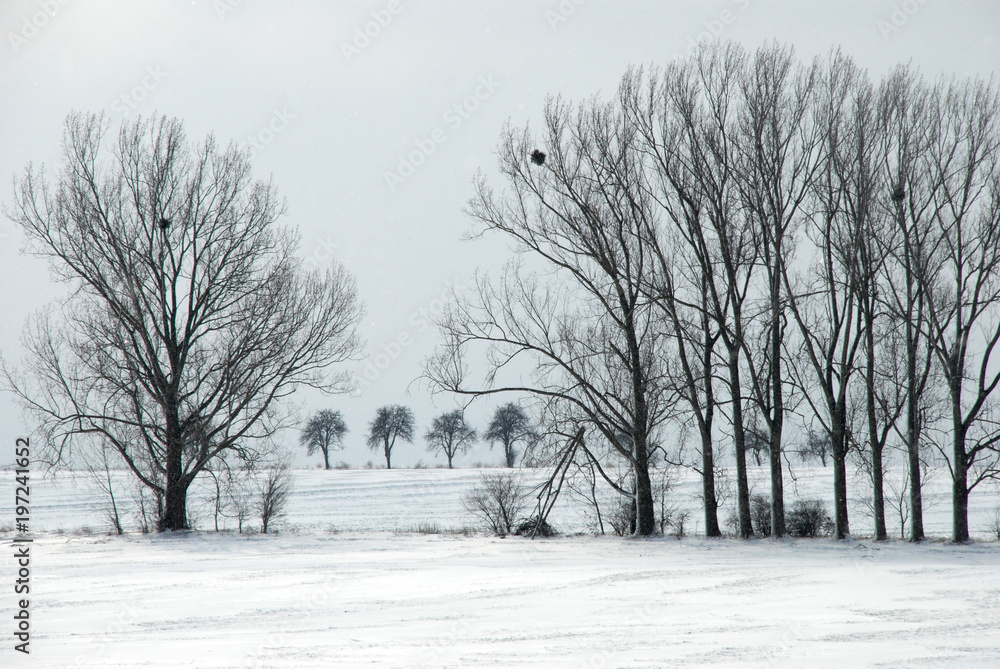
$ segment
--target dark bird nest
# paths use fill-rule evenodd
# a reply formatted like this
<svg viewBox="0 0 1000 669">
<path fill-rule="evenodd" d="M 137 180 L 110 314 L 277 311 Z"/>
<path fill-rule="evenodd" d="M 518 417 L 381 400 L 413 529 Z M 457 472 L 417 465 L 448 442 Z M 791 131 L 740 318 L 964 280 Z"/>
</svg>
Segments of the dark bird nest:
<svg viewBox="0 0 1000 669">
<path fill-rule="evenodd" d="M 533 164 L 538 165 L 543 165 L 545 161 L 547 154 L 537 149 L 530 154 L 530 159 Z"/>
<path fill-rule="evenodd" d="M 902 182 L 895 184 L 892 193 L 892 199 L 896 202 L 900 202 L 904 199 L 905 195 L 905 188 Z"/>
</svg>

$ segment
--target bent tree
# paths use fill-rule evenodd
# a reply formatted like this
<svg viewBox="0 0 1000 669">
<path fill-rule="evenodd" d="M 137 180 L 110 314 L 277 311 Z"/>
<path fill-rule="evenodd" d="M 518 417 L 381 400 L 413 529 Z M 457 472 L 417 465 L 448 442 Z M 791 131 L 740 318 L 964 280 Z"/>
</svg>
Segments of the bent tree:
<svg viewBox="0 0 1000 669">
<path fill-rule="evenodd" d="M 292 418 L 280 401 L 301 385 L 328 391 L 346 390 L 350 376 L 330 369 L 360 350 L 355 330 L 361 311 L 353 279 L 340 267 L 322 273 L 303 271 L 294 230 L 276 224 L 285 207 L 272 183 L 253 180 L 248 155 L 232 145 L 222 150 L 211 136 L 197 146 L 187 141 L 181 121 L 158 116 L 129 123 L 104 147 L 109 125 L 102 115 L 71 114 L 65 122 L 62 169 L 53 182 L 30 164 L 16 184 L 13 208 L 7 213 L 26 234 L 28 251 L 50 261 L 55 277 L 68 286 L 67 297 L 30 321 L 24 333 L 25 355 L 21 366 L 3 365 L 7 384 L 38 423 L 51 463 L 68 462 L 74 448 L 112 447 L 128 470 L 160 499 L 159 530 L 187 528 L 186 498 L 190 483 L 215 460 L 231 452 L 250 465 L 262 457 L 274 434 Z"/>
</svg>

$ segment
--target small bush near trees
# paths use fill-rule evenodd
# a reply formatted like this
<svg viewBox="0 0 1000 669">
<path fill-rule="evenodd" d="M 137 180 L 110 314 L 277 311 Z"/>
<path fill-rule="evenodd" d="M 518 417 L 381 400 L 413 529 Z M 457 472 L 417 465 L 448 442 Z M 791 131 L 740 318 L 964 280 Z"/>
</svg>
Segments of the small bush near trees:
<svg viewBox="0 0 1000 669">
<path fill-rule="evenodd" d="M 796 537 L 809 537 L 828 536 L 832 535 L 835 527 L 832 519 L 826 508 L 825 503 L 820 500 L 796 500 L 786 517 L 786 528 L 789 535 Z"/>
<path fill-rule="evenodd" d="M 540 537 L 546 538 L 555 536 L 559 533 L 544 519 L 533 515 L 531 518 L 521 521 L 517 526 L 514 532 L 517 536 Z"/>
<path fill-rule="evenodd" d="M 512 533 L 526 503 L 526 493 L 519 476 L 515 473 L 499 472 L 501 473 L 485 473 L 481 476 L 480 483 L 470 491 L 462 501 L 466 510 L 482 522 L 495 536 L 504 537 Z"/>
<path fill-rule="evenodd" d="M 677 512 L 671 515 L 668 525 L 673 529 L 673 537 L 680 539 L 685 537 L 685 523 L 690 518 L 690 514 L 687 510 L 681 512 Z"/>
<path fill-rule="evenodd" d="M 255 507 L 262 524 L 261 532 L 267 534 L 274 521 L 284 516 L 286 512 L 288 499 L 292 488 L 292 481 L 290 469 L 287 463 L 282 463 L 267 470 L 263 477 L 257 481 L 257 498 Z"/>
<path fill-rule="evenodd" d="M 763 538 L 771 536 L 771 517 L 770 498 L 764 495 L 751 495 L 751 522 L 756 536 Z"/>
<path fill-rule="evenodd" d="M 606 519 L 611 527 L 616 536 L 626 536 L 630 535 L 634 532 L 636 520 L 636 514 L 635 501 L 633 496 L 620 495 L 606 515 Z"/>
</svg>

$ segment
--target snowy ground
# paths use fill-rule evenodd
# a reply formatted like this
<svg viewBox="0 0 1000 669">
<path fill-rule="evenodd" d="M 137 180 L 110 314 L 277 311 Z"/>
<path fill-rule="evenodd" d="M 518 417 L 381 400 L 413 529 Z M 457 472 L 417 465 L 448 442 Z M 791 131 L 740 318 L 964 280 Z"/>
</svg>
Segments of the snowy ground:
<svg viewBox="0 0 1000 669">
<path fill-rule="evenodd" d="M 461 494 L 478 479 L 479 471 L 297 471 L 295 500 L 282 533 L 268 536 L 205 532 L 176 536 L 104 536 L 99 506 L 85 500 L 88 484 L 65 477 L 33 486 L 33 516 L 40 531 L 34 542 L 31 657 L 12 652 L 10 635 L 0 648 L 1 667 L 752 667 L 1000 667 L 1000 545 L 994 541 L 956 547 L 938 539 L 916 547 L 899 541 L 877 546 L 864 539 L 838 543 L 828 540 L 751 541 L 661 538 L 641 541 L 583 535 L 536 541 L 412 532 L 420 524 L 456 529 L 472 523 L 460 506 Z M 928 532 L 945 538 L 949 513 L 943 475 L 931 480 Z M 824 497 L 829 470 L 811 468 L 800 470 L 791 497 Z M 993 492 L 973 498 L 973 527 L 983 539 L 997 499 Z M 586 527 L 580 509 L 568 503 L 556 513 L 555 525 L 569 532 Z M 684 479 L 675 489 L 676 500 L 693 507 L 694 479 Z M 13 559 L 0 560 L 2 591 L 13 581 Z M 4 518 L 9 517 L 9 475 L 2 480 Z M 7 621 L 15 603 L 9 593 L 0 603 Z M 864 519 L 856 517 L 855 534 L 864 534 Z M 11 533 L 1 534 L 8 555 Z"/>
</svg>

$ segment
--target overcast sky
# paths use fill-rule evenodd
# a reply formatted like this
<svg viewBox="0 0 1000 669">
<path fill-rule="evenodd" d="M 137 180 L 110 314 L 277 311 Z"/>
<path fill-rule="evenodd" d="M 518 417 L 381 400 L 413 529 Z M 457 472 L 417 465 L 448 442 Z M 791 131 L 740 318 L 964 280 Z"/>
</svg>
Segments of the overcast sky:
<svg viewBox="0 0 1000 669">
<path fill-rule="evenodd" d="M 471 222 L 462 213 L 476 168 L 493 169 L 493 149 L 503 122 L 537 121 L 546 95 L 558 93 L 573 98 L 610 93 L 629 64 L 665 63 L 702 39 L 718 36 L 755 48 L 770 37 L 793 44 L 804 58 L 823 54 L 838 44 L 877 77 L 897 62 L 913 60 L 925 73 L 989 74 L 1000 61 L 1000 4 L 993 0 L 711 1 L 564 1 L 469 0 L 462 2 L 175 1 L 2 0 L 0 8 L 0 203 L 11 203 L 10 179 L 30 161 L 58 167 L 62 122 L 70 110 L 106 111 L 114 124 L 156 111 L 183 119 L 191 140 L 210 134 L 254 148 L 257 176 L 272 177 L 289 204 L 285 223 L 301 230 L 303 256 L 322 266 L 333 256 L 355 275 L 368 312 L 362 327 L 372 358 L 381 367 L 359 397 L 298 396 L 306 412 L 325 407 L 342 409 L 351 431 L 343 458 L 357 465 L 381 459 L 363 448 L 364 427 L 378 405 L 401 402 L 414 408 L 421 436 L 435 414 L 454 405 L 449 397 L 432 398 L 411 383 L 437 338 L 427 319 L 452 284 L 464 285 L 477 268 L 494 269 L 511 255 L 504 240 L 461 241 Z M 27 316 L 61 294 L 42 262 L 20 254 L 24 239 L 6 218 L 0 220 L 0 351 L 10 362 L 20 359 L 19 335 Z M 0 463 L 11 461 L 14 439 L 28 429 L 10 395 L 0 394 Z M 423 452 L 422 439 L 399 448 L 394 464 L 444 462 Z M 460 465 L 503 458 L 482 448 L 456 461 Z M 484 404 L 469 412 L 474 425 L 482 428 L 494 404 Z M 409 346 L 389 346 L 401 337 Z"/>
</svg>

